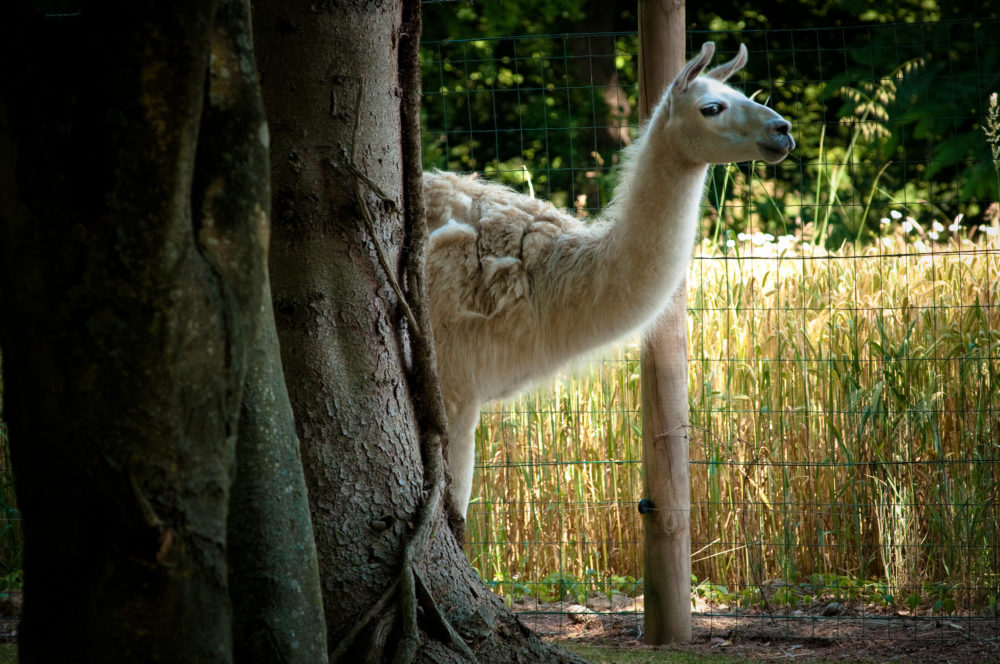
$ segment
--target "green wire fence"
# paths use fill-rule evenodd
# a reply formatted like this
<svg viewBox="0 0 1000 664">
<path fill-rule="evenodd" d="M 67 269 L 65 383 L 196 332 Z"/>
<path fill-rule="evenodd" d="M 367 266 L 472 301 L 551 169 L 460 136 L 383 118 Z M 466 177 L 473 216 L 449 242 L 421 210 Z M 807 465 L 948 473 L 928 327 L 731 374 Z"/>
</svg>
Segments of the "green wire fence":
<svg viewBox="0 0 1000 664">
<path fill-rule="evenodd" d="M 952 637 L 995 639 L 1000 631 L 1000 309 L 1000 109 L 1000 20 L 967 21 L 735 33 L 689 32 L 687 52 L 712 39 L 724 58 L 746 42 L 751 62 L 733 84 L 773 106 L 794 123 L 798 149 L 779 166 L 719 165 L 710 174 L 702 233 L 689 274 L 692 519 L 692 594 L 695 612 L 723 631 L 737 618 L 781 619 L 780 630 L 805 621 L 813 637 L 841 638 L 857 618 L 923 634 L 915 624 L 958 625 Z M 637 505 L 641 483 L 637 340 L 627 339 L 518 400 L 486 408 L 478 434 L 478 466 L 468 527 L 468 556 L 488 584 L 522 611 L 573 613 L 583 606 L 641 611 L 642 540 Z M 423 44 L 425 167 L 477 172 L 556 203 L 579 217 L 594 217 L 609 200 L 621 151 L 636 137 L 637 66 L 635 33 L 608 32 L 433 41 Z M 5 436 L 0 422 L 0 594 L 20 586 L 20 536 Z"/>
<path fill-rule="evenodd" d="M 701 241 L 690 269 L 688 306 L 693 598 L 696 613 L 711 618 L 754 615 L 791 620 L 961 620 L 963 636 L 998 634 L 1000 590 L 1000 210 L 1000 118 L 993 93 L 1000 91 L 1000 21 L 970 21 L 739 33 L 688 33 L 687 52 L 712 39 L 725 58 L 747 43 L 751 61 L 734 84 L 791 119 L 799 146 L 792 158 L 775 167 L 758 164 L 717 166 L 710 174 Z M 559 375 L 530 395 L 485 409 L 477 437 L 477 474 L 469 516 L 468 556 L 487 582 L 521 610 L 570 611 L 564 601 L 641 609 L 642 540 L 637 505 L 641 485 L 638 350 L 633 338 Z M 636 36 L 631 32 L 432 41 L 424 44 L 425 167 L 475 172 L 553 201 L 579 217 L 593 217 L 609 199 L 620 151 L 636 136 Z M 812 635 L 844 638 L 839 630 L 814 631 Z"/>
</svg>

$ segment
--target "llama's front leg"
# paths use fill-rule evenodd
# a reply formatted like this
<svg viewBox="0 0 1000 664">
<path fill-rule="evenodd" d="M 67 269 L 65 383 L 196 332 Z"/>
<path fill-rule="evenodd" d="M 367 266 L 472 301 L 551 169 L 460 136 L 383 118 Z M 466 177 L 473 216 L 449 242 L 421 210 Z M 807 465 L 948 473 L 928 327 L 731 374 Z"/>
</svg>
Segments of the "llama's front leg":
<svg viewBox="0 0 1000 664">
<path fill-rule="evenodd" d="M 450 495 L 455 512 L 462 515 L 465 519 L 471 494 L 475 460 L 475 431 L 479 417 L 479 404 L 453 407 L 449 404 L 447 408 L 449 441 L 448 446 L 448 462 L 452 480 Z"/>
</svg>

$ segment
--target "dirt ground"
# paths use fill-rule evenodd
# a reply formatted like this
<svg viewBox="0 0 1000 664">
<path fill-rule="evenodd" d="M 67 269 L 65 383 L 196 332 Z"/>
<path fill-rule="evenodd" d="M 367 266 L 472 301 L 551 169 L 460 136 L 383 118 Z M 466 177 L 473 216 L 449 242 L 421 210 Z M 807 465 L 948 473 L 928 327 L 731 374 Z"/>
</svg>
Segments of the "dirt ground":
<svg viewBox="0 0 1000 664">
<path fill-rule="evenodd" d="M 884 609 L 879 611 L 864 605 L 846 605 L 830 602 L 790 610 L 782 609 L 771 613 L 695 605 L 693 619 L 693 642 L 668 648 L 704 654 L 713 653 L 758 660 L 828 662 L 1000 664 L 1000 616 L 929 616 Z M 641 599 L 622 598 L 611 606 L 605 598 L 597 598 L 583 606 L 570 602 L 542 604 L 530 600 L 516 603 L 513 607 L 524 624 L 549 640 L 641 649 L 649 647 L 642 642 L 643 620 Z"/>
<path fill-rule="evenodd" d="M 843 605 L 833 602 L 768 614 L 762 612 L 715 608 L 700 602 L 694 607 L 692 643 L 668 646 L 667 649 L 704 654 L 726 654 L 733 657 L 768 661 L 905 663 L 1000 664 L 1000 616 L 945 616 L 913 615 L 887 610 L 878 611 L 864 605 Z M 529 599 L 512 605 L 522 622 L 548 640 L 608 646 L 640 650 L 649 648 L 642 640 L 643 625 L 642 598 L 633 599 L 618 595 L 609 599 L 602 596 L 588 600 L 586 606 L 568 602 L 543 604 Z M 0 641 L 11 641 L 15 637 L 21 599 L 19 593 L 0 601 Z"/>
<path fill-rule="evenodd" d="M 21 591 L 0 593 L 0 643 L 9 642 L 13 642 L 16 637 L 17 627 L 23 603 Z"/>
</svg>

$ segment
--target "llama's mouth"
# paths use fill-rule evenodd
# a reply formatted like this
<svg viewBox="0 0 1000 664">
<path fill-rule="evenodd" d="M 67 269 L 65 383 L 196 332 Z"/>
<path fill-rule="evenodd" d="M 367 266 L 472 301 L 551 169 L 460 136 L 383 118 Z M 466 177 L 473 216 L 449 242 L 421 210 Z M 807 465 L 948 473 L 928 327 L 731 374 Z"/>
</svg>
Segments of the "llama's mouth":
<svg viewBox="0 0 1000 664">
<path fill-rule="evenodd" d="M 790 147 L 777 146 L 772 144 L 756 143 L 762 160 L 771 164 L 775 164 L 783 161 L 790 151 Z"/>
<path fill-rule="evenodd" d="M 775 164 L 781 162 L 795 146 L 795 140 L 788 134 L 787 130 L 783 133 L 772 137 L 772 140 L 764 141 L 758 141 L 757 146 L 762 159 L 768 163 Z"/>
</svg>

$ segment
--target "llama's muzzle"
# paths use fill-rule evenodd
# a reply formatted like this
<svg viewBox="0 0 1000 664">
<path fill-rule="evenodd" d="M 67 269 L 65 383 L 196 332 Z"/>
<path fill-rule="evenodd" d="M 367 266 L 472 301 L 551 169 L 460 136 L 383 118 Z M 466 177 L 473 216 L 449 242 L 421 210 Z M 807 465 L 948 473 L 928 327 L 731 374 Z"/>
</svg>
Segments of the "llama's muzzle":
<svg viewBox="0 0 1000 664">
<path fill-rule="evenodd" d="M 790 133 L 791 123 L 780 117 L 768 121 L 765 126 L 768 133 L 767 138 L 757 142 L 761 157 L 767 163 L 777 163 L 783 160 L 795 146 L 795 142 Z"/>
</svg>

